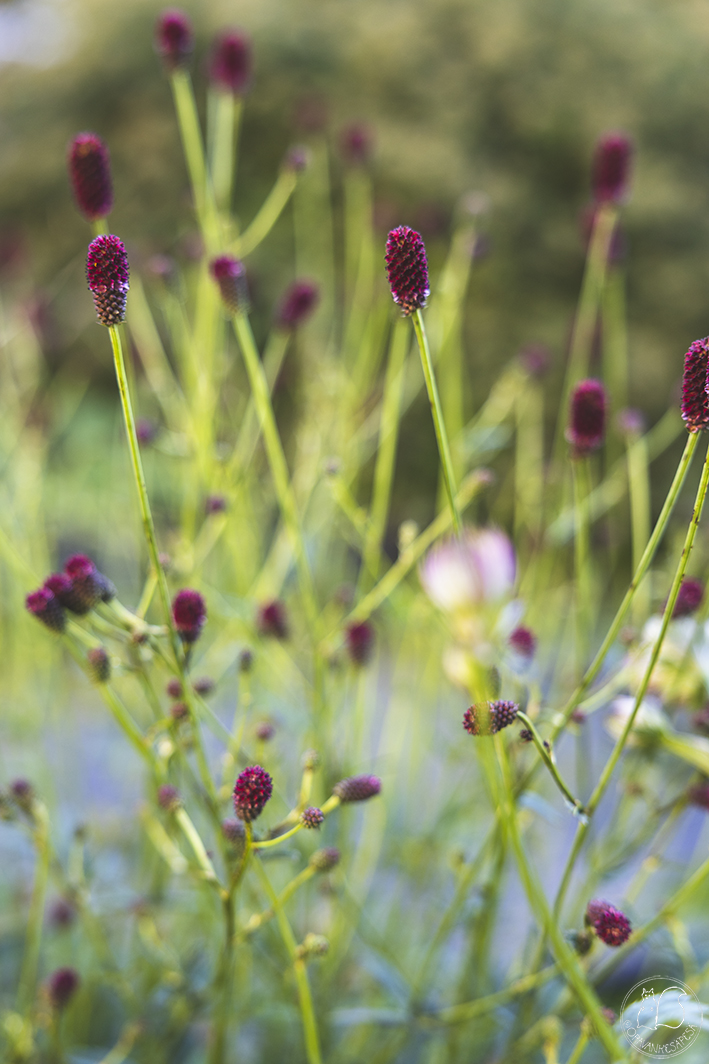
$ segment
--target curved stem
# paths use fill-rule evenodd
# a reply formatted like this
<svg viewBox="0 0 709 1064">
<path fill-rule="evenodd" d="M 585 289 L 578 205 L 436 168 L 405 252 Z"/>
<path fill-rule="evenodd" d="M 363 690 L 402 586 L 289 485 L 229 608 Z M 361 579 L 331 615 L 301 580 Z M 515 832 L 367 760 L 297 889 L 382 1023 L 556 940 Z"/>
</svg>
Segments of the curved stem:
<svg viewBox="0 0 709 1064">
<path fill-rule="evenodd" d="M 543 741 L 531 719 L 523 711 L 517 711 L 517 717 L 531 733 L 533 742 L 559 790 L 573 809 L 575 814 L 583 818 L 586 814 L 582 803 L 574 796 L 561 777 L 550 746 Z"/>
<path fill-rule="evenodd" d="M 236 243 L 235 253 L 242 257 L 247 256 L 264 240 L 275 224 L 288 202 L 297 184 L 297 173 L 291 168 L 284 168 L 280 173 L 272 189 L 255 217 Z"/>
<path fill-rule="evenodd" d="M 33 839 L 36 855 L 35 875 L 28 919 L 25 946 L 19 980 L 17 1011 L 24 1013 L 32 1008 L 36 987 L 45 903 L 48 884 L 51 856 L 48 815 L 43 803 L 35 799 L 32 808 L 32 815 L 34 820 Z"/>
</svg>

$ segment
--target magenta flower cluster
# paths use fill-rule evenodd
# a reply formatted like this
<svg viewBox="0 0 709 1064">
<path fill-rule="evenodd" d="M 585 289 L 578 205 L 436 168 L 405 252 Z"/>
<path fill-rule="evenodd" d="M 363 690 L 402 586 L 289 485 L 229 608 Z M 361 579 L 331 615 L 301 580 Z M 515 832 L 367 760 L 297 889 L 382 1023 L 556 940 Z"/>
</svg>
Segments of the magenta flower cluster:
<svg viewBox="0 0 709 1064">
<path fill-rule="evenodd" d="M 605 436 L 607 411 L 607 398 L 605 389 L 602 383 L 595 379 L 587 379 L 578 383 L 574 389 L 571 399 L 570 419 L 566 434 L 576 457 L 585 457 L 602 446 Z"/>
<path fill-rule="evenodd" d="M 416 310 L 425 307 L 430 292 L 427 261 L 424 243 L 419 233 L 407 226 L 401 226 L 389 232 L 387 240 L 385 257 L 387 276 L 393 299 L 401 308 L 405 316 L 409 316 Z"/>
<path fill-rule="evenodd" d="M 256 765 L 244 769 L 237 778 L 233 793 L 233 801 L 236 814 L 240 820 L 248 823 L 256 819 L 261 813 L 272 794 L 273 782 L 269 773 L 260 766 Z"/>
<path fill-rule="evenodd" d="M 125 320 L 127 296 L 129 288 L 129 264 L 125 246 L 118 236 L 110 234 L 101 234 L 89 244 L 86 269 L 88 285 L 93 297 L 98 321 L 108 327 L 117 325 Z"/>
<path fill-rule="evenodd" d="M 709 428 L 709 397 L 707 393 L 708 377 L 709 336 L 695 341 L 691 344 L 685 356 L 681 400 L 681 415 L 689 432 L 694 433 Z"/>
<path fill-rule="evenodd" d="M 587 907 L 585 917 L 586 924 L 594 929 L 598 937 L 607 945 L 614 947 L 620 946 L 629 938 L 632 928 L 629 920 L 622 912 L 606 901 L 598 900 L 592 900 Z"/>
<path fill-rule="evenodd" d="M 115 589 L 109 579 L 99 572 L 92 560 L 83 554 L 76 554 L 67 560 L 63 572 L 51 574 L 41 587 L 26 597 L 27 610 L 54 632 L 63 632 L 66 625 L 66 610 L 82 616 L 87 613 L 100 601 L 109 602 L 115 595 Z"/>
<path fill-rule="evenodd" d="M 73 192 L 79 209 L 90 222 L 105 217 L 110 213 L 113 203 L 113 194 L 108 147 L 97 134 L 90 132 L 77 134 L 70 143 L 68 155 L 68 165 Z"/>
<path fill-rule="evenodd" d="M 469 734 L 474 736 L 494 734 L 513 723 L 516 718 L 519 706 L 511 701 L 489 701 L 475 704 L 467 709 L 463 718 L 463 727 Z"/>
<path fill-rule="evenodd" d="M 613 133 L 602 138 L 597 145 L 592 167 L 592 183 L 594 199 L 598 202 L 619 202 L 623 197 L 628 187 L 632 154 L 632 142 L 625 134 Z"/>
<path fill-rule="evenodd" d="M 252 74 L 252 50 L 250 41 L 244 33 L 236 30 L 227 30 L 218 37 L 214 45 L 209 70 L 210 80 L 220 88 L 235 95 L 242 95 L 249 87 Z"/>
<path fill-rule="evenodd" d="M 207 612 L 204 598 L 198 591 L 190 589 L 182 589 L 175 597 L 172 604 L 172 615 L 176 630 L 185 644 L 192 644 L 198 639 L 207 618 Z"/>
</svg>

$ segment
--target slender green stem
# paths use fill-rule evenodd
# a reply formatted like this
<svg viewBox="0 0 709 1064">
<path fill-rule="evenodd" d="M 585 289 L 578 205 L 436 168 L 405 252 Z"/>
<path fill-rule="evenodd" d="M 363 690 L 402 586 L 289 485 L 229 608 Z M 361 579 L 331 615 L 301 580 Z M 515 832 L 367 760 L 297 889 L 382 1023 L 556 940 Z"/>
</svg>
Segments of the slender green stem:
<svg viewBox="0 0 709 1064">
<path fill-rule="evenodd" d="M 284 887 L 279 896 L 280 904 L 284 905 L 297 890 L 317 874 L 317 870 L 313 865 L 308 865 L 299 873 Z M 242 930 L 237 935 L 237 940 L 241 941 L 253 934 L 264 924 L 274 917 L 274 910 L 270 908 L 253 915 Z"/>
<path fill-rule="evenodd" d="M 277 221 L 290 199 L 297 184 L 297 172 L 290 167 L 283 167 L 272 189 L 257 214 L 236 243 L 233 251 L 240 257 L 246 257 L 265 239 Z"/>
<path fill-rule="evenodd" d="M 542 759 L 558 788 L 577 816 L 585 818 L 585 811 L 583 805 L 572 793 L 561 777 L 550 746 L 543 741 L 531 719 L 523 711 L 518 711 L 517 718 L 531 733 L 533 741 Z"/>
<path fill-rule="evenodd" d="M 298 571 L 303 601 L 313 635 L 317 631 L 318 613 L 313 582 L 297 511 L 297 504 L 291 483 L 287 464 L 274 414 L 267 382 L 248 320 L 243 314 L 238 313 L 232 318 L 235 333 L 244 359 L 253 397 L 260 423 L 275 489 L 282 515 L 290 540 Z"/>
<path fill-rule="evenodd" d="M 304 825 L 301 823 L 297 823 L 294 827 L 273 839 L 266 840 L 252 843 L 254 850 L 260 850 L 276 846 L 303 829 Z"/>
<path fill-rule="evenodd" d="M 442 1008 L 433 1013 L 425 1013 L 420 1022 L 428 1026 L 429 1021 L 433 1024 L 454 1024 L 468 1022 L 514 1000 L 514 998 L 540 987 L 559 974 L 559 968 L 555 963 L 541 970 L 522 977 L 504 989 L 468 1002 Z"/>
<path fill-rule="evenodd" d="M 211 162 L 211 173 L 217 210 L 228 214 L 230 210 L 235 169 L 235 146 L 237 142 L 242 109 L 242 99 L 227 91 L 215 91 L 214 107 L 215 123 Z"/>
<path fill-rule="evenodd" d="M 584 457 L 571 461 L 574 490 L 575 522 L 575 611 L 577 630 L 577 661 L 580 663 L 586 660 L 586 655 L 591 633 L 592 596 L 592 583 L 590 563 L 588 498 L 590 493 L 590 474 L 588 458 Z M 581 672 L 580 666 L 577 675 Z"/>
<path fill-rule="evenodd" d="M 17 1005 L 19 1013 L 29 1012 L 33 1005 L 36 988 L 45 904 L 50 872 L 51 850 L 49 835 L 49 822 L 46 808 L 41 801 L 34 799 L 32 807 L 33 827 L 32 834 L 36 857 L 33 889 L 30 903 L 24 951 L 19 979 Z"/>
<path fill-rule="evenodd" d="M 604 639 L 596 655 L 581 681 L 562 710 L 552 718 L 553 729 L 550 738 L 552 743 L 567 724 L 573 712 L 598 674 L 609 651 L 616 639 L 624 622 L 636 592 L 647 572 L 662 538 L 687 475 L 698 440 L 698 434 L 690 434 L 670 488 L 661 511 L 637 569 Z"/>
<path fill-rule="evenodd" d="M 208 177 L 201 131 L 191 80 L 188 72 L 183 69 L 176 69 L 170 77 L 179 129 L 190 180 L 195 207 L 204 239 L 210 252 L 215 250 L 219 242 L 219 228 L 211 185 Z"/>
<path fill-rule="evenodd" d="M 283 941 L 293 965 L 297 985 L 299 1001 L 304 1033 L 306 1053 L 308 1064 L 322 1064 L 317 1025 L 305 962 L 298 957 L 297 944 L 280 899 L 273 888 L 260 860 L 256 858 L 253 864 L 263 888 L 268 897 L 275 915 Z"/>
<path fill-rule="evenodd" d="M 627 454 L 628 478 L 630 497 L 631 527 L 633 568 L 637 569 L 650 535 L 651 506 L 649 466 L 646 438 L 638 433 L 628 439 Z M 649 587 L 645 586 L 638 589 L 633 606 L 633 618 L 636 625 L 640 626 L 644 621 L 648 613 L 650 604 Z"/>
<path fill-rule="evenodd" d="M 571 1054 L 568 1059 L 567 1064 L 580 1064 L 581 1060 L 589 1041 L 589 1038 L 586 1032 L 582 1030 L 574 1047 Z"/>
<path fill-rule="evenodd" d="M 521 881 L 531 909 L 540 925 L 550 939 L 551 947 L 560 970 L 586 1013 L 591 1017 L 599 1037 L 613 1062 L 624 1059 L 615 1035 L 602 1013 L 600 1003 L 595 993 L 587 981 L 575 955 L 565 940 L 555 917 L 551 912 L 540 884 L 526 856 L 519 831 L 513 799 L 514 792 L 512 775 L 502 735 L 498 734 L 493 739 L 503 779 L 503 790 L 501 805 L 504 826 L 512 847 Z"/>
<path fill-rule="evenodd" d="M 589 818 L 593 815 L 610 781 L 611 777 L 624 749 L 653 674 L 674 609 L 681 584 L 684 577 L 701 515 L 709 482 L 709 451 L 708 447 L 692 514 L 681 555 L 675 573 L 669 596 L 663 613 L 662 624 L 636 695 L 633 708 L 617 741 L 603 769 L 598 782 L 586 806 Z M 555 903 L 555 913 L 560 913 L 576 861 L 588 831 L 588 822 L 579 825 L 572 849 L 565 869 Z"/>
<path fill-rule="evenodd" d="M 185 836 L 192 850 L 205 879 L 219 887 L 219 881 L 212 863 L 207 853 L 203 842 L 194 824 L 185 809 L 180 806 L 174 812 L 175 820 Z"/>
<path fill-rule="evenodd" d="M 453 465 L 442 409 L 435 378 L 433 363 L 428 344 L 422 312 L 416 309 L 411 317 L 419 348 L 424 376 L 436 434 L 442 473 L 452 517 L 452 523 L 456 535 L 460 535 L 463 527 L 456 501 L 457 490 Z"/>
</svg>

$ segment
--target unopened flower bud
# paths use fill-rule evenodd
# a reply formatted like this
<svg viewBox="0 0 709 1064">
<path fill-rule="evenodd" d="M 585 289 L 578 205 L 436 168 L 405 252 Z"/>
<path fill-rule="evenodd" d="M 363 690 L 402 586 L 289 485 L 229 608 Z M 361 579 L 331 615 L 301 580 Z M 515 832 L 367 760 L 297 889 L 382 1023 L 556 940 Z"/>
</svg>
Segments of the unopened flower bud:
<svg viewBox="0 0 709 1064">
<path fill-rule="evenodd" d="M 300 817 L 301 822 L 305 828 L 314 829 L 319 829 L 326 818 L 320 809 L 316 807 L 307 807 L 302 813 Z"/>
<path fill-rule="evenodd" d="M 425 307 L 430 290 L 429 285 L 427 261 L 423 240 L 419 233 L 408 227 L 402 226 L 391 231 L 387 239 L 385 260 L 388 280 L 394 302 L 401 307 L 404 315 L 409 316 L 417 309 Z"/>
<path fill-rule="evenodd" d="M 256 765 L 247 768 L 241 772 L 236 781 L 233 794 L 234 807 L 237 815 L 242 821 L 251 822 L 259 816 L 272 794 L 273 784 L 270 774 L 260 766 Z"/>
<path fill-rule="evenodd" d="M 222 33 L 215 42 L 209 69 L 209 77 L 213 84 L 234 95 L 241 95 L 249 88 L 252 72 L 252 51 L 251 42 L 245 34 L 233 29 Z"/>
<path fill-rule="evenodd" d="M 341 803 L 355 802 L 367 800 L 379 794 L 381 790 L 381 780 L 373 775 L 366 774 L 346 778 L 338 782 L 333 789 L 333 794 L 340 798 Z"/>
<path fill-rule="evenodd" d="M 523 626 L 519 626 L 509 636 L 508 641 L 511 648 L 520 656 L 530 660 L 532 659 L 535 653 L 537 641 L 536 637 L 532 631 L 528 628 Z"/>
<path fill-rule="evenodd" d="M 107 651 L 102 647 L 96 647 L 89 650 L 87 654 L 87 660 L 90 674 L 95 683 L 102 684 L 107 683 L 111 674 L 111 664 Z"/>
<path fill-rule="evenodd" d="M 329 941 L 323 936 L 311 932 L 307 934 L 303 942 L 297 947 L 296 952 L 298 957 L 303 960 L 315 959 L 325 956 L 329 950 Z"/>
<path fill-rule="evenodd" d="M 606 944 L 612 947 L 617 947 L 623 944 L 629 937 L 631 933 L 631 923 L 622 912 L 605 901 L 594 900 L 588 903 L 585 915 L 585 921 L 586 925 L 593 928 L 600 939 Z"/>
<path fill-rule="evenodd" d="M 682 388 L 681 415 L 689 432 L 695 433 L 709 428 L 709 397 L 707 393 L 707 378 L 709 347 L 709 336 L 692 343 L 685 356 Z"/>
<path fill-rule="evenodd" d="M 227 818 L 222 821 L 221 827 L 224 838 L 232 844 L 237 845 L 244 842 L 245 838 L 245 827 L 243 821 L 235 818 Z"/>
<path fill-rule="evenodd" d="M 257 627 L 261 635 L 283 640 L 288 637 L 288 625 L 286 612 L 284 604 L 277 599 L 263 605 L 259 609 L 257 619 Z"/>
<path fill-rule="evenodd" d="M 268 742 L 275 736 L 275 727 L 271 722 L 263 721 L 256 726 L 255 733 L 258 740 L 262 742 Z"/>
<path fill-rule="evenodd" d="M 574 389 L 571 399 L 570 421 L 566 434 L 568 440 L 572 445 L 575 457 L 584 457 L 596 450 L 602 445 L 605 437 L 607 402 L 606 392 L 602 382 L 589 378 L 578 383 Z"/>
<path fill-rule="evenodd" d="M 199 592 L 189 589 L 183 589 L 177 593 L 172 604 L 172 611 L 175 627 L 182 640 L 187 644 L 193 643 L 198 639 L 207 617 L 206 605 L 203 597 Z"/>
<path fill-rule="evenodd" d="M 209 495 L 205 501 L 205 513 L 209 516 L 224 513 L 227 508 L 227 502 L 224 496 L 218 495 Z"/>
<path fill-rule="evenodd" d="M 9 789 L 10 796 L 18 807 L 26 813 L 31 813 L 34 801 L 35 793 L 32 785 L 26 779 L 18 778 L 11 782 Z"/>
<path fill-rule="evenodd" d="M 166 686 L 166 692 L 170 698 L 177 699 L 181 697 L 183 692 L 181 681 L 176 678 L 172 678 Z"/>
<path fill-rule="evenodd" d="M 172 720 L 179 723 L 189 718 L 189 708 L 186 703 L 182 701 L 179 701 L 172 704 L 170 708 L 170 715 Z"/>
<path fill-rule="evenodd" d="M 210 271 L 219 288 L 222 300 L 225 307 L 230 314 L 245 313 L 248 308 L 248 292 L 246 282 L 246 272 L 242 262 L 230 255 L 224 255 L 211 260 Z"/>
<path fill-rule="evenodd" d="M 107 327 L 115 326 L 125 320 L 127 296 L 129 288 L 129 266 L 127 254 L 123 243 L 118 236 L 108 234 L 103 234 L 96 237 L 89 245 L 86 270 L 88 285 L 94 299 L 98 322 Z"/>
<path fill-rule="evenodd" d="M 241 650 L 239 657 L 239 672 L 246 674 L 250 672 L 253 666 L 253 651 L 248 647 Z"/>
<path fill-rule="evenodd" d="M 76 917 L 76 910 L 73 904 L 65 898 L 57 898 L 50 906 L 48 912 L 48 921 L 51 926 L 57 929 L 64 929 L 70 926 L 74 921 Z"/>
<path fill-rule="evenodd" d="M 200 677 L 193 682 L 193 690 L 199 695 L 204 698 L 214 690 L 215 686 L 214 680 L 209 677 Z"/>
<path fill-rule="evenodd" d="M 355 123 L 346 127 L 342 132 L 340 138 L 340 149 L 343 160 L 348 167 L 362 167 L 367 165 L 371 159 L 373 147 L 373 137 L 371 128 L 362 123 Z"/>
<path fill-rule="evenodd" d="M 289 169 L 297 173 L 304 171 L 307 167 L 310 161 L 310 152 L 306 147 L 297 145 L 289 149 L 285 159 L 284 166 Z"/>
<path fill-rule="evenodd" d="M 283 331 L 291 331 L 301 325 L 311 316 L 318 304 L 320 297 L 319 286 L 314 282 L 307 280 L 300 280 L 294 282 L 286 291 L 280 304 L 276 317 L 276 326 Z"/>
<path fill-rule="evenodd" d="M 316 750 L 310 749 L 305 751 L 302 757 L 301 762 L 303 769 L 310 772 L 313 772 L 320 766 L 321 762 L 320 754 Z"/>
<path fill-rule="evenodd" d="M 171 72 L 185 65 L 191 54 L 194 46 L 193 32 L 190 20 L 184 12 L 175 9 L 171 9 L 163 12 L 157 20 L 155 34 L 155 43 L 156 49 L 163 61 L 167 70 Z"/>
<path fill-rule="evenodd" d="M 513 723 L 516 718 L 519 707 L 516 703 L 509 701 L 491 701 L 478 703 L 470 707 L 464 714 L 463 723 L 464 729 L 470 734 L 475 736 L 495 734 Z"/>
<path fill-rule="evenodd" d="M 374 631 L 372 625 L 366 621 L 354 623 L 347 626 L 345 634 L 346 638 L 346 646 L 349 658 L 356 666 L 363 666 L 370 660 L 374 646 Z"/>
<path fill-rule="evenodd" d="M 169 784 L 164 784 L 159 787 L 157 793 L 157 800 L 160 807 L 167 812 L 175 812 L 182 804 L 179 792 L 177 788 Z"/>
<path fill-rule="evenodd" d="M 681 583 L 671 618 L 675 619 L 692 615 L 698 609 L 702 602 L 704 595 L 704 588 L 702 583 L 696 579 L 688 578 Z"/>
<path fill-rule="evenodd" d="M 604 137 L 598 142 L 593 162 L 592 188 L 594 197 L 597 202 L 617 202 L 622 199 L 627 189 L 632 151 L 632 143 L 625 134 L 615 133 Z"/>
<path fill-rule="evenodd" d="M 47 984 L 47 991 L 50 1002 L 53 1008 L 59 1011 L 66 1007 L 78 989 L 80 981 L 79 975 L 73 968 L 65 967 L 55 970 L 49 977 Z"/>
<path fill-rule="evenodd" d="M 113 195 L 108 148 L 102 139 L 94 133 L 88 132 L 75 135 L 69 146 L 68 159 L 70 178 L 76 202 L 80 210 L 90 222 L 105 217 L 110 213 L 113 203 Z"/>
<path fill-rule="evenodd" d="M 332 847 L 328 847 L 317 850 L 313 853 L 308 863 L 319 872 L 324 873 L 333 869 L 340 861 L 340 851 Z"/>
<path fill-rule="evenodd" d="M 27 610 L 47 627 L 54 632 L 60 633 L 64 631 L 66 624 L 66 616 L 64 608 L 50 588 L 45 586 L 27 595 L 25 602 Z"/>
<path fill-rule="evenodd" d="M 593 937 L 592 933 L 585 931 L 578 932 L 573 930 L 567 937 L 570 944 L 576 953 L 580 956 L 584 956 L 588 954 L 593 944 Z"/>
</svg>

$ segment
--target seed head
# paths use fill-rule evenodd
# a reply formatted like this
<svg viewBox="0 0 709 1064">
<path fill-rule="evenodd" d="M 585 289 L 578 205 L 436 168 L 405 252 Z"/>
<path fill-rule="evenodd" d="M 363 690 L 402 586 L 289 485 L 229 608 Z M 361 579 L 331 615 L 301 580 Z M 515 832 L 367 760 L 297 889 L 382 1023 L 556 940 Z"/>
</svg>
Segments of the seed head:
<svg viewBox="0 0 709 1064">
<path fill-rule="evenodd" d="M 302 766 L 305 771 L 313 772 L 320 766 L 321 760 L 319 753 L 313 749 L 309 749 L 304 752 L 301 761 Z"/>
<path fill-rule="evenodd" d="M 568 440 L 572 445 L 575 457 L 586 456 L 601 446 L 605 438 L 607 402 L 605 388 L 600 381 L 593 379 L 580 381 L 575 387 L 571 398 L 570 421 L 566 434 Z"/>
<path fill-rule="evenodd" d="M 475 704 L 466 711 L 463 718 L 464 729 L 472 736 L 495 734 L 511 724 L 516 718 L 519 707 L 516 703 L 509 701 L 490 701 Z"/>
<path fill-rule="evenodd" d="M 181 806 L 181 800 L 179 792 L 177 788 L 168 784 L 164 784 L 159 787 L 157 793 L 157 800 L 160 807 L 167 812 L 174 812 Z"/>
<path fill-rule="evenodd" d="M 176 699 L 181 697 L 183 692 L 182 683 L 176 678 L 172 678 L 166 686 L 166 692 L 170 698 Z"/>
<path fill-rule="evenodd" d="M 235 30 L 230 30 L 221 34 L 214 43 L 209 72 L 210 80 L 216 85 L 234 95 L 241 95 L 249 88 L 252 72 L 252 49 L 250 40 L 245 34 Z"/>
<path fill-rule="evenodd" d="M 89 650 L 87 654 L 87 660 L 90 674 L 94 682 L 101 684 L 108 682 L 111 674 L 111 666 L 108 654 L 103 647 L 96 647 Z"/>
<path fill-rule="evenodd" d="M 25 602 L 28 611 L 52 631 L 60 633 L 64 631 L 66 624 L 66 616 L 65 611 L 59 600 L 49 587 L 45 586 L 27 595 Z"/>
<path fill-rule="evenodd" d="M 251 670 L 253 666 L 253 651 L 248 647 L 241 650 L 239 657 L 239 671 L 244 674 L 248 674 Z"/>
<path fill-rule="evenodd" d="M 125 320 L 126 305 L 129 286 L 129 266 L 127 254 L 123 243 L 118 236 L 102 234 L 96 237 L 89 245 L 86 270 L 89 289 L 93 295 L 98 321 L 105 326 L 113 326 Z"/>
<path fill-rule="evenodd" d="M 248 292 L 246 282 L 246 273 L 243 263 L 231 255 L 223 255 L 212 260 L 210 267 L 211 273 L 219 288 L 222 300 L 229 314 L 244 313 L 248 310 Z"/>
<path fill-rule="evenodd" d="M 193 682 L 193 690 L 202 697 L 206 697 L 208 695 L 215 689 L 215 681 L 209 677 L 200 677 Z"/>
<path fill-rule="evenodd" d="M 74 137 L 69 146 L 68 163 L 71 182 L 76 202 L 80 210 L 89 221 L 105 217 L 110 213 L 113 203 L 113 195 L 108 148 L 99 136 L 90 132 L 84 132 Z"/>
<path fill-rule="evenodd" d="M 342 803 L 363 801 L 378 795 L 381 790 L 381 781 L 377 776 L 365 774 L 346 778 L 338 782 L 333 789 L 333 794 L 339 797 Z"/>
<path fill-rule="evenodd" d="M 340 862 L 340 852 L 337 848 L 328 847 L 317 850 L 313 853 L 309 861 L 310 865 L 318 871 L 324 873 L 333 869 Z"/>
<path fill-rule="evenodd" d="M 698 609 L 702 602 L 704 595 L 704 588 L 701 582 L 691 578 L 682 581 L 672 615 L 673 619 L 679 618 L 691 615 Z"/>
<path fill-rule="evenodd" d="M 62 1010 L 67 1006 L 79 987 L 80 979 L 75 969 L 68 967 L 56 969 L 50 976 L 47 983 L 48 996 L 52 1006 L 57 1010 Z"/>
<path fill-rule="evenodd" d="M 157 20 L 155 32 L 155 46 L 168 71 L 172 72 L 185 65 L 194 48 L 194 41 L 191 23 L 186 14 L 176 9 L 170 9 L 163 12 Z"/>
<path fill-rule="evenodd" d="M 536 636 L 529 628 L 522 626 L 518 626 L 510 635 L 508 640 L 509 644 L 516 653 L 530 660 L 535 653 L 537 642 Z"/>
<path fill-rule="evenodd" d="M 430 290 L 429 286 L 427 260 L 423 240 L 419 233 L 406 226 L 401 226 L 390 231 L 387 241 L 385 258 L 388 281 L 394 302 L 400 306 L 405 316 L 411 315 L 414 310 L 425 307 Z"/>
<path fill-rule="evenodd" d="M 585 915 L 585 922 L 587 926 L 593 927 L 599 938 L 606 944 L 613 947 L 621 946 L 629 937 L 631 933 L 631 924 L 623 913 L 607 902 L 600 900 L 593 900 L 588 903 Z"/>
<path fill-rule="evenodd" d="M 681 415 L 686 424 L 688 431 L 693 433 L 709 428 L 709 397 L 707 393 L 707 379 L 709 348 L 709 336 L 692 343 L 685 356 L 682 388 Z"/>
<path fill-rule="evenodd" d="M 271 796 L 273 785 L 271 775 L 258 765 L 247 768 L 241 772 L 236 781 L 233 794 L 235 812 L 242 821 L 251 822 L 259 816 Z"/>
<path fill-rule="evenodd" d="M 172 613 L 176 629 L 182 640 L 189 645 L 198 639 L 207 617 L 206 605 L 203 597 L 199 592 L 189 589 L 183 589 L 177 593 L 172 604 Z"/>
<path fill-rule="evenodd" d="M 580 956 L 585 956 L 590 950 L 593 944 L 593 934 L 588 931 L 581 931 L 579 932 L 573 931 L 568 936 L 570 944 L 576 953 Z"/>
<path fill-rule="evenodd" d="M 287 290 L 282 299 L 276 318 L 276 326 L 284 331 L 291 331 L 304 323 L 313 313 L 320 299 L 320 293 L 319 286 L 314 282 L 307 280 L 300 280 L 293 283 Z"/>
<path fill-rule="evenodd" d="M 362 167 L 367 165 L 371 159 L 373 148 L 373 138 L 371 128 L 362 123 L 353 123 L 343 130 L 340 137 L 340 149 L 343 160 L 348 167 Z"/>
<path fill-rule="evenodd" d="M 287 617 L 284 604 L 278 600 L 274 600 L 261 606 L 258 611 L 257 624 L 259 632 L 262 636 L 272 637 L 283 640 L 287 638 L 289 633 Z"/>
<path fill-rule="evenodd" d="M 598 202 L 619 202 L 623 197 L 627 188 L 632 152 L 632 142 L 625 134 L 614 133 L 603 137 L 597 144 L 593 162 L 592 175 L 592 184 L 594 199 Z"/>
<path fill-rule="evenodd" d="M 314 829 L 319 829 L 325 819 L 324 815 L 320 809 L 315 807 L 308 807 L 303 812 L 300 818 L 301 822 L 305 828 Z"/>
<path fill-rule="evenodd" d="M 365 665 L 371 658 L 374 645 L 374 630 L 370 622 L 364 621 L 357 623 L 351 623 L 346 630 L 346 648 L 351 661 L 358 666 Z"/>
<path fill-rule="evenodd" d="M 529 729 L 525 728 L 520 731 L 519 736 L 520 741 L 524 743 L 528 743 L 533 741 L 533 732 Z"/>
</svg>

